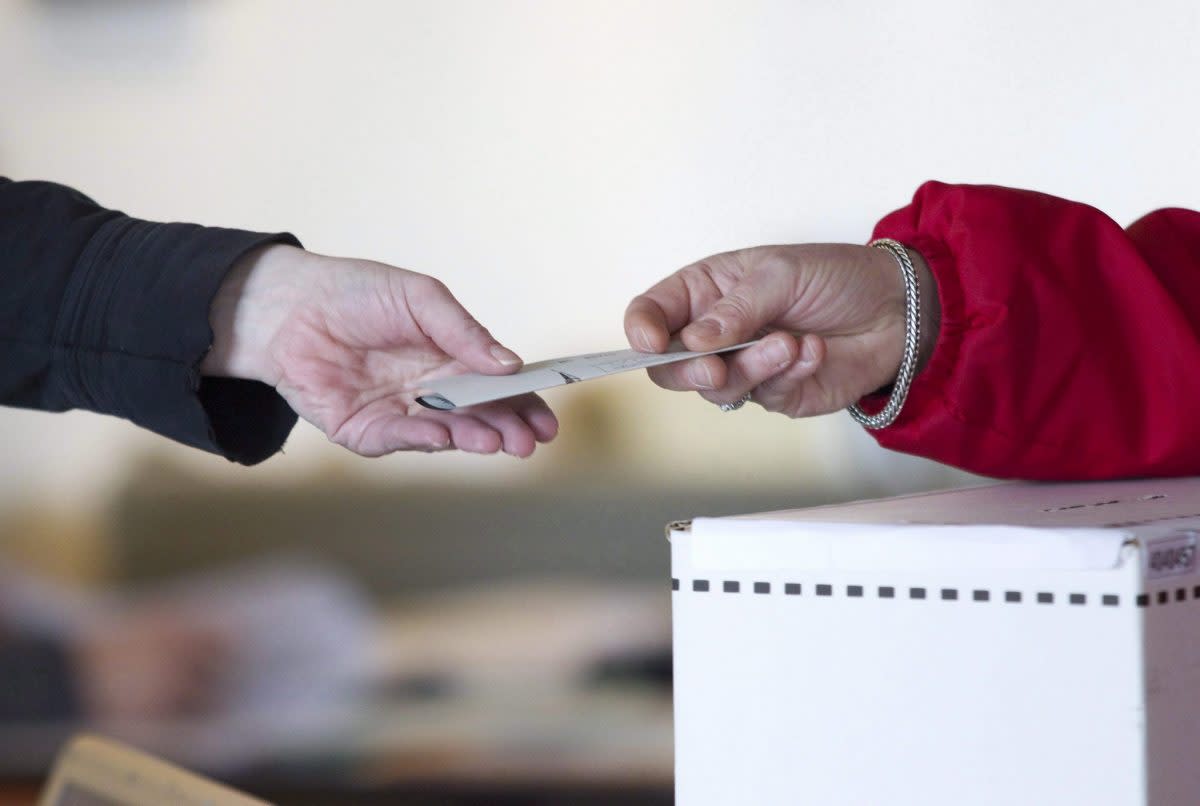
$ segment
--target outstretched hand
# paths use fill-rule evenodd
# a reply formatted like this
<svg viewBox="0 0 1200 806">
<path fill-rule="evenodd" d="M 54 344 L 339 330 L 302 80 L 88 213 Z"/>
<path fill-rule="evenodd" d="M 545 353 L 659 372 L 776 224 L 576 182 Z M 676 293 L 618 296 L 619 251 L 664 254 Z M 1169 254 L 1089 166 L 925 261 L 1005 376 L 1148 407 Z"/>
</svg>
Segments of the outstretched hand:
<svg viewBox="0 0 1200 806">
<path fill-rule="evenodd" d="M 728 356 L 708 356 L 648 370 L 653 380 L 666 389 L 698 391 L 705 399 L 718 404 L 737 401 L 747 394 L 764 408 L 796 417 L 835 412 L 894 381 L 903 355 L 905 316 L 905 288 L 893 257 L 882 250 L 845 243 L 755 247 L 716 255 L 679 270 L 630 302 L 625 315 L 625 332 L 632 347 L 646 352 L 662 352 L 676 333 L 688 349 L 706 351 L 763 337 L 761 343 Z M 922 352 L 927 356 L 936 340 L 936 290 L 921 255 L 910 252 L 918 270 L 924 301 Z"/>
<path fill-rule="evenodd" d="M 529 395 L 453 412 L 434 412 L 421 407 L 415 398 L 432 379 L 469 371 L 499 375 L 514 373 L 522 366 L 521 358 L 497 342 L 462 306 L 442 283 L 430 277 L 372 261 L 323 257 L 288 245 L 271 245 L 247 255 L 229 273 L 210 309 L 215 343 L 200 368 L 204 374 L 256 379 L 274 386 L 298 414 L 324 432 L 334 442 L 367 457 L 405 450 L 437 451 L 455 448 L 476 453 L 504 452 L 522 457 L 532 454 L 536 443 L 550 441 L 557 432 L 557 419 L 539 396 Z"/>
</svg>

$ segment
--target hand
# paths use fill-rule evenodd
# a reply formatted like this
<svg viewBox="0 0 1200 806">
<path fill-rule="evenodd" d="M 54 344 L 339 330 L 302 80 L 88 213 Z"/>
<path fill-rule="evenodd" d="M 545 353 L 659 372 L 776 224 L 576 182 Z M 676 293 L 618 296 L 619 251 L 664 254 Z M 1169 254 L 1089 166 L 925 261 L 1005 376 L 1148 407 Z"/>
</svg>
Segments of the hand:
<svg viewBox="0 0 1200 806">
<path fill-rule="evenodd" d="M 534 394 L 454 412 L 436 412 L 420 407 L 415 398 L 430 380 L 471 370 L 489 374 L 509 374 L 521 368 L 521 358 L 497 342 L 458 302 L 444 285 L 433 278 L 371 261 L 322 257 L 288 245 L 272 245 L 251 253 L 230 271 L 214 301 L 210 315 L 215 343 L 200 368 L 204 374 L 256 379 L 274 386 L 299 415 L 322 430 L 334 442 L 364 456 L 376 456 L 400 450 L 434 451 L 455 448 L 478 453 L 506 452 L 523 458 L 557 434 L 557 420 L 543 401 Z"/>
<path fill-rule="evenodd" d="M 713 403 L 733 402 L 747 394 L 766 409 L 797 417 L 835 412 L 895 380 L 903 354 L 905 323 L 904 284 L 893 256 L 882 250 L 863 246 L 832 244 L 756 247 L 716 255 L 681 269 L 632 301 L 625 314 L 625 332 L 633 348 L 661 353 L 676 332 L 688 349 L 706 351 L 763 337 L 762 343 L 725 357 L 709 356 L 649 370 L 652 379 L 667 390 L 696 390 Z M 937 338 L 937 301 L 935 284 L 921 255 L 909 250 L 918 274 L 922 297 L 922 356 L 926 360 Z"/>
</svg>

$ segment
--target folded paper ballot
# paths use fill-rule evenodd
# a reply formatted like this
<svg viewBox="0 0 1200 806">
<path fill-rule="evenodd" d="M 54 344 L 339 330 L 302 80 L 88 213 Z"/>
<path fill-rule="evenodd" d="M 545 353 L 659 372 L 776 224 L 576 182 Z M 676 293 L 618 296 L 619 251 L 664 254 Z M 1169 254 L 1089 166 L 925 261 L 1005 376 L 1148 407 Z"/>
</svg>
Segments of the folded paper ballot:
<svg viewBox="0 0 1200 806">
<path fill-rule="evenodd" d="M 420 404 L 431 409 L 450 410 L 507 398 L 558 386 L 599 378 L 631 370 L 644 369 L 702 356 L 737 351 L 757 342 L 753 341 L 705 352 L 686 351 L 680 343 L 674 342 L 665 353 L 647 353 L 634 350 L 624 350 L 580 355 L 542 361 L 527 365 L 513 375 L 496 376 L 471 373 L 438 379 L 430 384 L 430 391 L 416 398 Z"/>
</svg>

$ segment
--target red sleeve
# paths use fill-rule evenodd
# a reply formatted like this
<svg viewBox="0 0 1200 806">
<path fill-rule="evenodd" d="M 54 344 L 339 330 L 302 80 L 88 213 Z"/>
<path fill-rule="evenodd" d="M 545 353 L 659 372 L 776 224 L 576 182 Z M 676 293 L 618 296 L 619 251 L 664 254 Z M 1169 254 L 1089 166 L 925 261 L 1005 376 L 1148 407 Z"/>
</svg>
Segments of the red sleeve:
<svg viewBox="0 0 1200 806">
<path fill-rule="evenodd" d="M 939 340 L 928 365 L 914 381 L 906 404 L 895 424 L 873 433 L 884 447 L 922 455 L 989 476 L 1035 479 L 1089 479 L 1200 474 L 1200 212 L 1169 208 L 1151 213 L 1125 230 L 1095 208 L 1038 193 L 990 186 L 953 186 L 929 181 L 919 189 L 910 205 L 887 216 L 875 227 L 875 237 L 892 237 L 924 255 L 936 280 L 943 314 Z"/>
</svg>

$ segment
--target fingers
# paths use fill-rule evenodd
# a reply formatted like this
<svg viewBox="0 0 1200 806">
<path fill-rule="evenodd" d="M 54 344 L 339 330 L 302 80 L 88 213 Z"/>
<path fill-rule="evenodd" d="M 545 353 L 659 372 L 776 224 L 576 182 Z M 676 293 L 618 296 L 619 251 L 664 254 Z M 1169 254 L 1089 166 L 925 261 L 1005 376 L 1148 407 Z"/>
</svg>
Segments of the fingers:
<svg viewBox="0 0 1200 806">
<path fill-rule="evenodd" d="M 537 443 L 550 442 L 557 434 L 559 422 L 546 403 L 536 394 L 528 394 L 502 401 L 498 401 L 449 412 L 423 411 L 408 419 L 428 419 L 438 422 L 450 431 L 451 447 L 469 452 L 490 454 L 500 451 L 524 459 L 533 453 Z"/>
<path fill-rule="evenodd" d="M 519 356 L 499 343 L 458 301 L 444 284 L 433 278 L 422 275 L 406 274 L 403 279 L 405 299 L 417 325 L 442 350 L 472 370 L 483 373 L 501 375 L 516 372 L 523 364 Z"/>
<path fill-rule="evenodd" d="M 531 394 L 511 399 L 450 412 L 429 411 L 415 404 L 407 405 L 398 398 L 384 399 L 364 408 L 329 435 L 331 440 L 363 456 L 376 457 L 395 452 L 416 450 L 428 452 L 456 449 L 478 454 L 491 454 L 501 451 L 522 458 L 532 455 L 537 443 L 552 441 L 558 430 L 558 420 L 540 397 Z"/>
<path fill-rule="evenodd" d="M 797 274 L 792 263 L 784 259 L 763 257 L 772 253 L 755 249 L 716 255 L 678 271 L 632 301 L 625 312 L 625 331 L 630 344 L 642 351 L 660 352 L 666 348 L 672 334 L 678 333 L 685 346 L 692 350 L 708 351 L 752 340 L 775 323 L 795 303 Z M 683 373 L 708 371 L 717 385 L 723 383 L 715 363 L 709 363 L 651 373 L 661 385 L 687 383 Z"/>
<path fill-rule="evenodd" d="M 547 443 L 553 440 L 558 432 L 559 424 L 557 418 L 546 403 L 537 395 L 531 394 L 511 399 L 506 402 L 530 427 L 537 442 L 542 443 Z"/>
<path fill-rule="evenodd" d="M 727 356 L 727 376 L 725 384 L 714 390 L 699 390 L 705 399 L 718 404 L 735 401 L 752 392 L 761 384 L 785 371 L 801 358 L 801 343 L 790 333 L 778 332 L 769 335 L 757 344 Z M 819 339 L 813 335 L 810 339 Z"/>
<path fill-rule="evenodd" d="M 720 290 L 702 261 L 684 268 L 661 281 L 631 301 L 625 312 L 624 326 L 627 339 L 635 349 L 645 352 L 662 352 L 669 344 L 671 336 L 693 320 L 693 310 L 704 310 L 721 296 Z"/>
<path fill-rule="evenodd" d="M 495 453 L 500 451 L 519 458 L 526 458 L 533 453 L 537 443 L 549 443 L 558 433 L 558 420 L 543 400 L 534 393 L 506 400 L 484 404 L 450 412 L 424 412 L 412 419 L 432 418 L 450 430 L 451 447 L 474 453 Z"/>
<path fill-rule="evenodd" d="M 530 394 L 508 400 L 471 407 L 461 411 L 430 414 L 438 418 L 450 428 L 454 447 L 474 453 L 494 453 L 500 451 L 519 458 L 526 458 L 534 452 L 537 443 L 547 443 L 557 435 L 558 421 L 545 402 L 536 395 Z"/>
<path fill-rule="evenodd" d="M 495 428 L 472 416 L 463 414 L 434 412 L 411 416 L 401 411 L 393 411 L 377 417 L 359 429 L 357 437 L 338 436 L 334 441 L 363 456 L 376 457 L 403 451 L 414 451 L 432 452 L 457 449 L 472 453 L 491 454 L 500 450 L 503 444 L 503 437 Z"/>
<path fill-rule="evenodd" d="M 452 447 L 471 453 L 490 454 L 501 451 L 520 458 L 531 456 L 538 441 L 549 441 L 557 431 L 557 421 L 541 401 L 531 394 L 522 400 L 520 411 L 507 401 L 484 404 L 453 412 L 428 412 L 417 417 L 434 419 L 450 430 Z M 537 431 L 526 418 L 526 412 L 540 424 Z M 553 424 L 546 421 L 547 414 Z"/>
<path fill-rule="evenodd" d="M 413 416 L 395 414 L 376 424 L 363 429 L 361 438 L 345 446 L 364 456 L 375 457 L 395 452 L 415 450 L 429 452 L 457 449 L 468 453 L 493 454 L 502 451 L 510 455 L 522 458 L 530 456 L 538 443 L 552 440 L 557 431 L 557 420 L 543 405 L 528 404 L 528 411 L 519 411 L 501 404 L 487 404 L 459 412 L 427 412 Z"/>
<path fill-rule="evenodd" d="M 671 325 L 683 318 L 676 311 L 675 316 L 663 306 L 664 302 L 675 307 L 681 307 L 686 301 L 673 296 L 661 301 L 651 296 L 652 292 L 634 298 L 627 307 L 624 319 L 625 334 L 630 344 L 634 349 L 644 352 L 663 353 L 670 341 L 670 335 L 682 325 Z"/>
<path fill-rule="evenodd" d="M 361 416 L 346 424 L 335 433 L 330 435 L 331 440 L 363 456 L 376 457 L 395 452 L 415 450 L 429 452 L 450 449 L 454 443 L 452 433 L 446 425 L 430 418 L 409 416 L 402 408 L 390 407 L 369 417 Z"/>
<path fill-rule="evenodd" d="M 721 356 L 711 355 L 651 368 L 647 372 L 653 382 L 662 387 L 673 391 L 714 390 L 722 388 L 726 384 L 728 371 L 726 362 Z"/>
<path fill-rule="evenodd" d="M 476 416 L 464 413 L 455 413 L 445 415 L 433 414 L 450 430 L 453 447 L 464 452 L 482 454 L 494 454 L 502 449 L 504 441 L 504 433 L 497 428 L 495 423 L 488 422 L 484 416 Z"/>
<path fill-rule="evenodd" d="M 507 454 L 521 458 L 525 458 L 533 454 L 537 441 L 535 433 L 526 420 L 510 407 L 501 403 L 478 405 L 469 409 L 470 415 L 495 432 L 500 441 L 497 450 L 502 450 Z"/>
<path fill-rule="evenodd" d="M 825 354 L 824 340 L 811 333 L 798 342 L 789 334 L 777 333 L 772 335 L 759 344 L 735 354 L 730 360 L 729 379 L 724 387 L 716 391 L 702 391 L 701 395 L 708 401 L 718 404 L 733 402 L 749 394 L 754 401 L 762 404 L 767 392 L 789 390 L 814 375 L 821 365 Z"/>
<path fill-rule="evenodd" d="M 813 372 L 794 367 L 759 386 L 754 393 L 753 399 L 767 411 L 781 413 L 793 418 L 813 416 L 832 412 L 843 407 L 830 404 L 829 396 Z"/>
<path fill-rule="evenodd" d="M 720 356 L 707 356 L 689 361 L 653 368 L 648 371 L 655 383 L 665 388 L 677 391 L 699 391 L 705 393 L 706 398 L 721 402 L 736 400 L 762 382 L 784 370 L 801 356 L 801 347 L 795 336 L 785 332 L 776 332 L 766 337 L 757 344 L 737 352 Z M 810 335 L 809 339 L 819 341 L 818 337 Z"/>
<path fill-rule="evenodd" d="M 735 285 L 700 316 L 682 330 L 680 336 L 685 346 L 693 350 L 710 350 L 752 340 L 779 318 L 793 303 L 793 279 L 789 271 L 763 269 L 750 274 Z"/>
<path fill-rule="evenodd" d="M 733 402 L 748 394 L 765 408 L 798 416 L 823 412 L 825 394 L 814 385 L 813 377 L 825 362 L 827 348 L 825 340 L 814 334 L 808 334 L 799 340 L 787 332 L 777 332 L 769 335 L 753 346 L 722 357 L 711 356 L 652 369 L 648 371 L 659 386 L 678 391 L 697 391 L 707 400 L 716 404 Z"/>
</svg>

